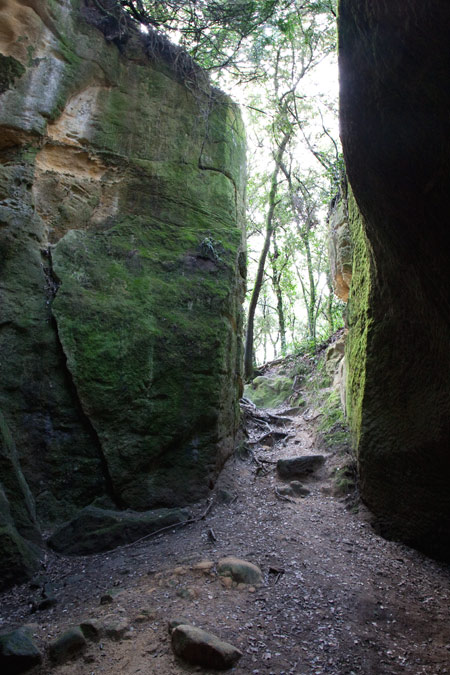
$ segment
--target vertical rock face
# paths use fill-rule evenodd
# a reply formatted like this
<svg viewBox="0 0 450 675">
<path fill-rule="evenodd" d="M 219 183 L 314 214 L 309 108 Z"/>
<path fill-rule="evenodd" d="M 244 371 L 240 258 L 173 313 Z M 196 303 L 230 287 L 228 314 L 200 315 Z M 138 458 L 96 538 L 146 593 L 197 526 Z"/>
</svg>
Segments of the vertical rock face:
<svg viewBox="0 0 450 675">
<path fill-rule="evenodd" d="M 203 496 L 232 448 L 240 386 L 240 333 L 245 261 L 243 249 L 244 136 L 238 110 L 223 94 L 211 88 L 200 73 L 188 82 L 167 57 L 147 56 L 146 37 L 132 31 L 120 50 L 92 25 L 97 10 L 75 0 L 6 0 L 0 9 L 0 346 L 2 377 L 0 393 L 3 491 L 0 506 L 5 528 L 15 536 L 38 540 L 37 522 L 58 522 L 97 497 L 107 496 L 116 506 L 142 509 L 189 502 Z"/>
<path fill-rule="evenodd" d="M 450 90 L 450 52 L 448 44 L 450 6 L 446 3 L 409 0 L 397 4 L 370 0 L 341 0 L 339 25 L 342 137 L 348 176 L 355 195 L 348 198 L 355 253 L 349 312 L 349 408 L 358 446 L 362 497 L 379 517 L 382 530 L 432 554 L 450 559 L 450 287 L 448 198 L 450 191 Z"/>
<path fill-rule="evenodd" d="M 330 268 L 334 291 L 339 298 L 345 302 L 348 301 L 349 292 L 352 274 L 352 248 L 351 235 L 349 227 L 346 198 L 340 195 L 331 210 L 328 222 L 329 234 L 329 254 Z"/>
</svg>

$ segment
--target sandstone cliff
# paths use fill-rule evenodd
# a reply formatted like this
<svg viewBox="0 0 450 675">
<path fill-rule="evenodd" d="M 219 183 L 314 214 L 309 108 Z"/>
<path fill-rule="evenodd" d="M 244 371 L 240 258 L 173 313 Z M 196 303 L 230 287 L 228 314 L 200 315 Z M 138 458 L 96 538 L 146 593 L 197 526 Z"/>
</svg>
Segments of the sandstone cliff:
<svg viewBox="0 0 450 675">
<path fill-rule="evenodd" d="M 342 138 L 348 176 L 354 195 L 349 195 L 350 221 L 355 249 L 353 277 L 349 305 L 349 410 L 357 445 L 361 491 L 364 500 L 377 515 L 381 531 L 438 556 L 450 559 L 450 411 L 449 270 L 450 230 L 448 219 L 450 136 L 449 98 L 450 54 L 448 43 L 450 8 L 447 3 L 413 0 L 397 3 L 351 0 L 341 0 L 339 26 Z"/>
<path fill-rule="evenodd" d="M 182 74 L 163 49 L 148 51 L 148 38 L 135 32 L 116 46 L 95 27 L 96 10 L 76 0 L 8 0 L 2 3 L 0 39 L 0 322 L 1 383 L 0 520 L 0 583 L 13 563 L 17 577 L 31 569 L 40 526 L 57 523 L 91 502 L 140 510 L 186 503 L 204 496 L 232 448 L 240 389 L 240 338 L 245 259 L 242 247 L 244 172 L 243 130 L 237 108 L 198 73 Z"/>
</svg>

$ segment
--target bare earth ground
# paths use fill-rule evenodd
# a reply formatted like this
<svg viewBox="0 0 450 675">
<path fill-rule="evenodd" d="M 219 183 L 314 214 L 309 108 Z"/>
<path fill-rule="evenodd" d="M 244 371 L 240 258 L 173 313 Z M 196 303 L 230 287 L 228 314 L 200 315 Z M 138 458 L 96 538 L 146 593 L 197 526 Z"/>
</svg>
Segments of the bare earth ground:
<svg viewBox="0 0 450 675">
<path fill-rule="evenodd" d="M 239 647 L 244 655 L 232 672 L 239 674 L 314 675 L 324 674 L 437 674 L 450 672 L 450 566 L 439 564 L 402 545 L 384 540 L 374 533 L 362 506 L 357 514 L 347 511 L 343 499 L 333 496 L 329 472 L 337 457 L 330 456 L 323 471 L 304 483 L 312 492 L 307 498 L 285 501 L 276 496 L 275 487 L 281 485 L 273 464 L 267 463 L 263 472 L 251 457 L 230 459 L 214 492 L 214 503 L 205 520 L 166 533 L 124 549 L 92 557 L 61 557 L 49 553 L 43 575 L 55 585 L 58 604 L 49 610 L 29 613 L 34 591 L 26 584 L 1 595 L 0 626 L 2 630 L 29 623 L 41 647 L 86 616 L 130 626 L 121 640 L 102 639 L 99 643 L 90 643 L 84 654 L 62 666 L 52 667 L 47 660 L 33 673 L 58 675 L 179 674 L 210 671 L 185 665 L 172 654 L 167 628 L 168 619 L 181 616 Z M 233 555 L 260 565 L 265 578 L 261 587 L 226 587 L 213 568 L 207 572 L 192 568 L 199 561 L 217 562 L 222 556 Z M 315 431 L 306 414 L 294 417 L 288 428 L 290 438 L 272 448 L 253 447 L 255 456 L 274 462 L 279 458 L 315 453 Z M 121 591 L 110 605 L 100 605 L 100 596 L 111 587 Z M 231 494 L 231 501 L 223 503 L 223 488 Z"/>
</svg>

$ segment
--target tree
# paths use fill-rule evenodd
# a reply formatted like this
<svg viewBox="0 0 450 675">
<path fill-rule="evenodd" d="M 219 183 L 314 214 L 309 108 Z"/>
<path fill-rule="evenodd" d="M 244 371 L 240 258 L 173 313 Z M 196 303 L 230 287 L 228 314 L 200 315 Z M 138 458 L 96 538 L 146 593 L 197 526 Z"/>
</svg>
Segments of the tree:
<svg viewBox="0 0 450 675">
<path fill-rule="evenodd" d="M 317 320 L 324 307 L 318 285 L 322 271 L 317 272 L 319 240 L 314 223 L 318 209 L 313 203 L 317 193 L 311 189 L 308 202 L 303 194 L 303 213 L 298 210 L 299 189 L 297 177 L 305 184 L 304 168 L 286 160 L 287 155 L 294 157 L 301 142 L 320 164 L 321 170 L 331 174 L 334 170 L 333 160 L 308 127 L 312 111 L 300 83 L 335 47 L 335 0 L 86 0 L 91 7 L 104 14 L 105 32 L 120 45 L 128 39 L 130 30 L 138 25 L 146 30 L 147 52 L 152 56 L 171 63 L 180 79 L 190 87 L 202 87 L 210 82 L 206 71 L 214 74 L 220 83 L 251 83 L 252 96 L 247 102 L 263 138 L 262 142 L 272 160 L 265 171 L 266 177 L 257 200 L 265 218 L 257 217 L 262 243 L 249 305 L 245 355 L 245 373 L 250 378 L 253 369 L 255 318 L 261 306 L 259 299 L 266 277 L 270 275 L 275 299 L 268 298 L 272 291 L 266 290 L 264 324 L 268 326 L 271 312 L 276 312 L 279 340 L 283 354 L 295 339 L 295 332 L 302 322 L 296 319 L 296 292 L 287 280 L 298 274 L 307 315 L 308 335 L 315 340 Z M 292 237 L 288 232 L 294 222 L 298 252 L 286 244 Z M 322 117 L 322 134 L 339 150 Z M 291 166 L 290 184 L 284 168 Z M 278 230 L 287 232 L 290 236 L 275 236 Z M 306 259 L 306 278 L 303 272 L 304 264 L 301 255 Z M 266 270 L 268 256 L 270 261 L 270 271 Z M 311 217 L 303 218 L 309 208 Z M 174 45 L 168 39 L 175 39 L 178 44 Z"/>
<path fill-rule="evenodd" d="M 254 321 L 264 277 L 266 261 L 270 250 L 271 242 L 281 222 L 299 215 L 295 202 L 294 188 L 292 179 L 286 169 L 286 153 L 292 158 L 296 139 L 300 132 L 299 109 L 303 97 L 298 88 L 304 77 L 318 64 L 333 44 L 323 27 L 319 30 L 315 14 L 302 6 L 283 24 L 273 64 L 268 63 L 264 94 L 257 98 L 250 107 L 258 114 L 264 114 L 270 121 L 268 133 L 269 143 L 272 147 L 273 166 L 268 182 L 270 187 L 267 197 L 264 240 L 249 304 L 245 351 L 245 377 L 252 378 L 254 356 Z M 313 212 L 303 224 L 298 219 L 298 232 L 308 259 L 309 281 L 308 287 L 301 281 L 308 310 L 308 326 L 315 340 L 316 315 L 320 306 L 317 301 L 316 287 L 312 282 L 312 258 L 309 235 L 313 225 Z M 271 257 L 272 277 L 276 299 L 279 331 L 283 353 L 287 347 L 285 318 L 283 305 L 282 278 L 285 271 L 275 264 L 280 252 L 276 243 Z"/>
<path fill-rule="evenodd" d="M 276 228 L 272 236 L 273 253 L 269 253 L 269 257 L 271 269 L 271 280 L 276 299 L 276 306 L 278 322 L 278 330 L 280 338 L 282 355 L 285 355 L 287 350 L 286 327 L 286 322 L 284 305 L 283 290 L 282 286 L 283 282 L 284 272 L 290 261 L 290 257 L 289 253 L 283 255 L 278 245 L 276 235 Z"/>
<path fill-rule="evenodd" d="M 254 333 L 254 319 L 259 296 L 263 282 L 265 265 L 270 245 L 272 235 L 275 228 L 275 221 L 274 217 L 277 197 L 278 181 L 278 175 L 280 171 L 281 164 L 286 147 L 290 137 L 290 131 L 284 133 L 275 155 L 274 159 L 275 165 L 272 173 L 268 201 L 268 208 L 267 212 L 264 244 L 260 255 L 256 277 L 252 293 L 248 312 L 244 362 L 244 372 L 246 378 L 250 378 L 253 373 L 253 361 L 254 353 L 253 349 Z"/>
<path fill-rule="evenodd" d="M 259 67 L 258 50 L 267 48 L 277 49 L 276 38 L 290 29 L 295 16 L 306 12 L 315 13 L 331 12 L 336 15 L 335 0 L 234 0 L 86 0 L 91 7 L 103 13 L 110 32 L 112 23 L 115 28 L 114 40 L 126 41 L 131 23 L 145 28 L 149 34 L 149 40 L 157 50 L 162 47 L 171 50 L 167 42 L 162 45 L 159 39 L 165 38 L 178 43 L 184 53 L 203 69 L 218 72 L 228 69 L 237 77 L 251 80 L 265 73 L 263 64 Z M 253 51 L 255 58 L 249 60 L 249 54 Z M 177 58 L 183 59 L 178 52 Z"/>
</svg>

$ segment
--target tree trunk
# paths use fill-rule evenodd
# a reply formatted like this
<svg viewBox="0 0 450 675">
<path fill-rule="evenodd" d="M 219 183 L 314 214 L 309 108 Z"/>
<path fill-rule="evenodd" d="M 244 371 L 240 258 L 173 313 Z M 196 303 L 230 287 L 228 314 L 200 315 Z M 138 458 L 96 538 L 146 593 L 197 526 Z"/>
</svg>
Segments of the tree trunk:
<svg viewBox="0 0 450 675">
<path fill-rule="evenodd" d="M 272 284 L 277 303 L 277 312 L 279 332 L 281 343 L 281 352 L 284 357 L 286 354 L 286 325 L 284 311 L 284 307 L 282 291 L 281 287 L 282 269 L 277 267 L 277 261 L 279 257 L 279 251 L 276 240 L 276 233 L 273 231 L 273 242 L 274 252 L 272 256 L 269 252 L 272 269 Z"/>
<path fill-rule="evenodd" d="M 314 272 L 309 239 L 309 231 L 302 237 L 306 255 L 307 268 L 309 285 L 309 302 L 307 302 L 305 297 L 305 304 L 307 304 L 308 328 L 309 333 L 308 337 L 315 343 L 316 337 L 316 311 L 317 293 L 316 284 L 314 278 Z"/>
<path fill-rule="evenodd" d="M 266 231 L 264 245 L 259 259 L 257 273 L 253 290 L 249 306 L 246 339 L 245 345 L 244 368 L 245 377 L 248 381 L 253 375 L 254 363 L 253 343 L 254 337 L 254 320 L 257 305 L 264 278 L 264 272 L 266 260 L 270 245 L 271 239 L 274 229 L 274 218 L 278 181 L 278 175 L 285 150 L 291 134 L 291 131 L 284 133 L 282 140 L 278 148 L 275 158 L 275 165 L 271 179 L 271 186 L 269 196 L 269 206 L 266 219 Z"/>
</svg>

